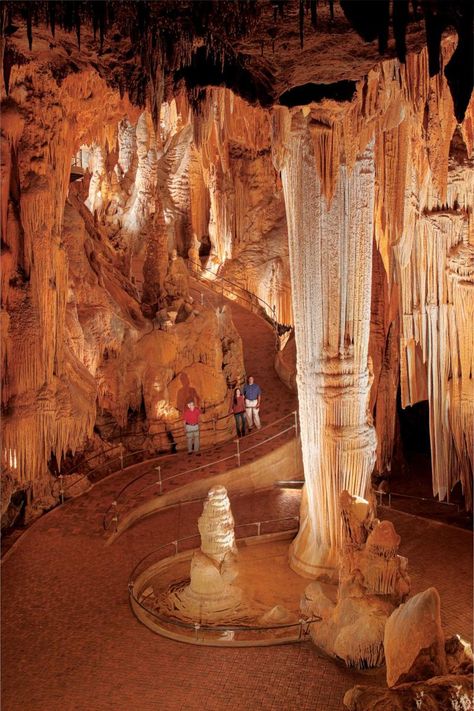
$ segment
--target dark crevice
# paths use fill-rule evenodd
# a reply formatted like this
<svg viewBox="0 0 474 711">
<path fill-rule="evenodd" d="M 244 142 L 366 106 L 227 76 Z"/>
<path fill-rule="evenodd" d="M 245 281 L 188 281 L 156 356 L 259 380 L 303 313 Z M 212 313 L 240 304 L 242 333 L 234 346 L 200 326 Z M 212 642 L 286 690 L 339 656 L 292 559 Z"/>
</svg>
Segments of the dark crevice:
<svg viewBox="0 0 474 711">
<path fill-rule="evenodd" d="M 240 54 L 233 56 L 228 56 L 222 61 L 204 47 L 200 47 L 193 55 L 189 65 L 178 70 L 174 74 L 174 83 L 176 87 L 183 79 L 187 89 L 191 96 L 191 103 L 196 105 L 200 103 L 205 94 L 204 89 L 208 86 L 223 86 L 232 90 L 251 104 L 259 103 L 262 107 L 270 107 L 275 100 L 271 89 L 271 77 L 262 73 L 258 76 L 247 69 L 247 56 Z"/>
<path fill-rule="evenodd" d="M 356 91 L 356 82 L 348 80 L 344 80 L 328 84 L 320 84 L 308 83 L 291 89 L 283 93 L 279 98 L 279 104 L 290 108 L 295 106 L 304 105 L 314 102 L 319 102 L 325 99 L 331 99 L 339 102 L 350 101 L 352 100 Z"/>
</svg>

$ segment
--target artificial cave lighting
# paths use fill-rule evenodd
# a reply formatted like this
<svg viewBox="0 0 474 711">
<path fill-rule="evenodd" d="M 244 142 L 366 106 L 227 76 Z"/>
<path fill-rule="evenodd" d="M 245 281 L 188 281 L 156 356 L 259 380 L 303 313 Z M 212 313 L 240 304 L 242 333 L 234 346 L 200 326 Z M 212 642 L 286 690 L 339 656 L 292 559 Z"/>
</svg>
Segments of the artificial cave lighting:
<svg viewBox="0 0 474 711">
<path fill-rule="evenodd" d="M 474 126 L 472 2 L 452 1 L 277 0 L 192 2 L 186 0 L 90 1 L 12 0 L 2 3 L 1 154 L 2 519 L 4 612 L 3 701 L 7 711 L 72 708 L 155 709 L 158 696 L 170 710 L 208 708 L 349 709 L 472 708 L 472 513 L 474 446 Z M 84 649 L 104 651 L 92 676 Z M 124 603 L 127 573 L 130 604 L 139 626 Z M 185 410 L 192 400 L 197 409 L 190 422 Z"/>
</svg>

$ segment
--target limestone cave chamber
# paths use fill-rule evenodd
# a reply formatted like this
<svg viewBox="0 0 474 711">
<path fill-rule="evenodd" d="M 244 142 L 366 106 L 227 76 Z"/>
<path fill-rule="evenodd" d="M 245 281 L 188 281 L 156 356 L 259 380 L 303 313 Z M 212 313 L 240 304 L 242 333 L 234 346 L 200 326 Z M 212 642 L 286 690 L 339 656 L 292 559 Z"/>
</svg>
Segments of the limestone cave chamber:
<svg viewBox="0 0 474 711">
<path fill-rule="evenodd" d="M 474 183 L 473 0 L 3 0 L 1 4 L 1 347 L 2 711 L 260 711 L 474 711 L 473 670 L 474 258 Z"/>
</svg>

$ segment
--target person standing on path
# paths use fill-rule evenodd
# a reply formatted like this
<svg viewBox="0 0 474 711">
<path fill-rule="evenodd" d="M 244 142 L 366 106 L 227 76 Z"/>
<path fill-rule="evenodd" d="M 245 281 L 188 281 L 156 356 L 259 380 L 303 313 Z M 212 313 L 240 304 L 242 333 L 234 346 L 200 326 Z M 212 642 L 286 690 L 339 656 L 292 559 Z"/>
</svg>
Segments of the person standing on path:
<svg viewBox="0 0 474 711">
<path fill-rule="evenodd" d="M 193 451 L 198 454 L 200 446 L 199 423 L 199 419 L 201 412 L 199 408 L 195 406 L 194 401 L 190 400 L 187 404 L 183 417 L 187 441 L 188 455 L 193 453 Z"/>
<path fill-rule="evenodd" d="M 233 413 L 235 418 L 237 434 L 240 437 L 245 436 L 246 424 L 246 412 L 245 399 L 240 388 L 236 388 L 232 399 L 229 411 Z"/>
<path fill-rule="evenodd" d="M 259 385 L 254 382 L 253 376 L 249 376 L 247 384 L 244 387 L 245 407 L 248 426 L 250 432 L 254 423 L 256 427 L 259 430 L 261 426 L 259 412 L 261 396 L 261 389 Z"/>
</svg>

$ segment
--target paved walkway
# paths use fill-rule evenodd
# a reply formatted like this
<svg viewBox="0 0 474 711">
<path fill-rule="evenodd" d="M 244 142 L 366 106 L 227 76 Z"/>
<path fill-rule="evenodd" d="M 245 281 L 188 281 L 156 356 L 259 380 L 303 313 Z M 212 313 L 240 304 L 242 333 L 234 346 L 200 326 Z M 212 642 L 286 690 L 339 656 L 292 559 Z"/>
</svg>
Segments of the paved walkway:
<svg viewBox="0 0 474 711">
<path fill-rule="evenodd" d="M 162 543 L 194 533 L 201 505 L 193 503 L 165 510 L 131 527 L 110 548 L 105 546 L 102 529 L 102 516 L 115 492 L 128 473 L 123 473 L 100 482 L 93 490 L 44 516 L 23 536 L 2 566 L 2 656 L 3 664 L 2 711 L 217 711 L 233 709 L 280 711 L 339 711 L 344 691 L 355 683 L 380 683 L 383 672 L 355 673 L 319 655 L 311 643 L 265 648 L 227 649 L 196 647 L 161 638 L 140 625 L 129 609 L 127 585 L 129 573 L 140 558 Z M 470 639 L 472 624 L 472 538 L 470 533 L 389 510 L 382 512 L 393 521 L 402 537 L 402 553 L 408 556 L 415 592 L 434 584 L 440 591 L 446 632 L 458 632 Z M 273 334 L 260 320 L 233 304 L 233 315 L 244 340 L 247 373 L 252 371 L 263 390 L 262 422 L 295 407 L 295 399 L 280 383 L 272 369 Z M 259 520 L 298 514 L 300 491 L 274 490 L 231 500 L 237 526 Z M 186 455 L 178 455 L 172 459 L 174 467 L 188 466 Z"/>
</svg>

